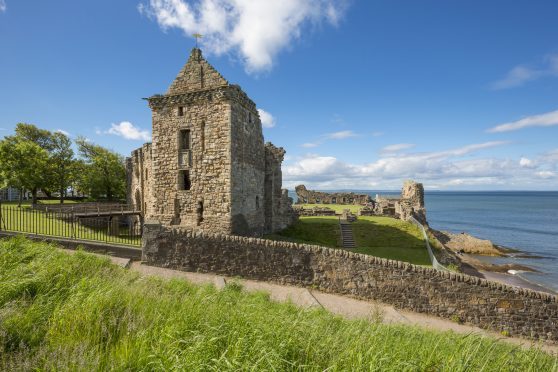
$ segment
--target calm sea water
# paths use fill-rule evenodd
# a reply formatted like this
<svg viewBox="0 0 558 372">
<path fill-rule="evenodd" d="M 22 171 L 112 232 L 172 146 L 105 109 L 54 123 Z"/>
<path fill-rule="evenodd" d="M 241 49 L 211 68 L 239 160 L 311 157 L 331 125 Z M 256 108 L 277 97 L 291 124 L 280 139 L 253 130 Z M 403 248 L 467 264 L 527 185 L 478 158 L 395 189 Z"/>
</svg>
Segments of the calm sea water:
<svg viewBox="0 0 558 372">
<path fill-rule="evenodd" d="M 534 268 L 541 273 L 523 273 L 519 275 L 530 281 L 538 283 L 548 288 L 558 292 L 558 192 L 427 192 L 425 196 L 425 203 L 427 211 L 427 218 L 431 227 L 440 230 L 444 230 L 456 233 L 466 232 L 480 238 L 489 239 L 496 244 L 517 249 L 543 258 L 496 258 L 490 260 L 496 263 L 513 262 L 523 264 Z M 377 192 L 383 195 L 396 194 L 398 192 L 364 191 L 374 197 Z M 295 201 L 297 196 L 293 194 Z"/>
</svg>

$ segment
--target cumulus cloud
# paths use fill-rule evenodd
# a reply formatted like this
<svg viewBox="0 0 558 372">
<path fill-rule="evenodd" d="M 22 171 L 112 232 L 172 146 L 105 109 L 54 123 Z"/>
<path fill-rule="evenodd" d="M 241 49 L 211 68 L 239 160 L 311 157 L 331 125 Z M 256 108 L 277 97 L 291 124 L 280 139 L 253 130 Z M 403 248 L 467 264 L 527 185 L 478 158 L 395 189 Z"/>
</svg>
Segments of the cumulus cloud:
<svg viewBox="0 0 558 372">
<path fill-rule="evenodd" d="M 404 143 L 400 144 L 395 144 L 386 146 L 380 150 L 383 153 L 391 153 L 398 152 L 409 149 L 415 147 L 415 144 L 411 144 Z"/>
<path fill-rule="evenodd" d="M 546 57 L 541 65 L 537 67 L 530 67 L 522 65 L 517 66 L 511 69 L 505 77 L 491 84 L 491 89 L 498 90 L 507 89 L 520 86 L 528 82 L 536 80 L 543 77 L 553 76 L 558 77 L 558 55 L 551 55 Z"/>
<path fill-rule="evenodd" d="M 211 0 L 151 0 L 138 6 L 138 11 L 155 19 L 163 30 L 177 28 L 189 36 L 195 33 L 203 33 L 202 46 L 208 51 L 218 54 L 233 52 L 242 59 L 248 72 L 264 71 L 271 69 L 278 53 L 292 44 L 294 40 L 299 39 L 307 27 L 325 22 L 336 26 L 343 15 L 347 4 L 346 0 Z"/>
<path fill-rule="evenodd" d="M 5 0 L 0 0 L 0 12 L 5 12 L 7 8 Z"/>
<path fill-rule="evenodd" d="M 550 112 L 538 115 L 531 116 L 515 121 L 501 124 L 487 130 L 491 133 L 514 131 L 525 128 L 532 127 L 541 127 L 558 126 L 558 110 L 556 111 Z"/>
<path fill-rule="evenodd" d="M 275 126 L 275 118 L 268 112 L 262 109 L 258 109 L 258 111 L 262 125 L 265 128 L 271 128 Z"/>
<path fill-rule="evenodd" d="M 504 145 L 508 143 L 503 141 L 484 142 L 441 151 L 431 152 L 402 154 L 398 153 L 384 153 L 375 161 L 363 164 L 353 164 L 345 162 L 334 157 L 311 154 L 295 159 L 282 167 L 286 187 L 293 187 L 298 184 L 303 183 L 310 187 L 322 189 L 360 188 L 369 189 L 379 185 L 383 188 L 399 188 L 403 180 L 410 178 L 424 181 L 428 187 L 439 188 L 455 186 L 499 184 L 519 175 L 528 180 L 532 179 L 533 172 L 541 169 L 529 169 L 521 167 L 518 161 L 508 159 L 476 158 L 482 150 Z"/>
<path fill-rule="evenodd" d="M 105 133 L 119 136 L 129 140 L 139 140 L 150 141 L 151 137 L 148 130 L 142 130 L 136 127 L 131 123 L 127 121 L 123 121 L 118 124 L 111 124 L 111 128 L 107 131 Z"/>
</svg>

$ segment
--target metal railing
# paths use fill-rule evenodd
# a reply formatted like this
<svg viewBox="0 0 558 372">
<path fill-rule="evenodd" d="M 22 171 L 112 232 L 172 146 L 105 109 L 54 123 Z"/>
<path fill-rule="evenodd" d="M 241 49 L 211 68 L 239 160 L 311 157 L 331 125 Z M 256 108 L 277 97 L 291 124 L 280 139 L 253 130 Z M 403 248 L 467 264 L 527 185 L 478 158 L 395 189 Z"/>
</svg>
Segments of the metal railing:
<svg viewBox="0 0 558 372">
<path fill-rule="evenodd" d="M 28 206 L 20 206 L 0 203 L 0 231 L 30 235 L 53 237 L 76 240 L 92 241 L 134 246 L 140 246 L 143 222 L 141 214 L 137 211 L 126 211 L 122 210 L 97 212 L 92 211 L 84 213 L 79 209 L 75 211 L 71 209 L 54 208 L 45 210 L 32 208 Z"/>
<path fill-rule="evenodd" d="M 425 242 L 425 243 L 433 268 L 443 271 L 450 271 L 445 267 L 441 264 L 439 263 L 432 250 L 426 230 L 425 230 L 423 225 L 412 216 L 411 215 L 408 219 L 408 220 L 417 226 L 422 232 Z"/>
</svg>

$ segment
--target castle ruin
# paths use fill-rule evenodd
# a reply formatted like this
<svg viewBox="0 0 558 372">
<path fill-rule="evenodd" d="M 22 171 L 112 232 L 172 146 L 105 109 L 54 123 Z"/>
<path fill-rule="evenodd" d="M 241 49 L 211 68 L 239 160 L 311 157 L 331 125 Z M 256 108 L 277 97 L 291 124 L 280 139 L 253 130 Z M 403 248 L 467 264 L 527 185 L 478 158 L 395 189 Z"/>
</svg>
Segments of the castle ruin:
<svg viewBox="0 0 558 372">
<path fill-rule="evenodd" d="M 366 194 L 356 194 L 352 192 L 342 193 L 331 193 L 309 190 L 303 185 L 297 185 L 295 189 L 298 199 L 297 203 L 302 204 L 341 204 L 348 205 L 346 204 L 365 205 L 371 202 L 371 197 Z"/>
<path fill-rule="evenodd" d="M 374 214 L 392 216 L 405 220 L 412 216 L 423 225 L 427 225 L 426 215 L 426 211 L 424 203 L 424 188 L 422 183 L 418 183 L 414 181 L 409 180 L 404 183 L 400 198 L 388 198 L 377 195 L 375 199 Z"/>
<path fill-rule="evenodd" d="M 165 225 L 197 229 L 214 233 L 254 236 L 258 236 L 283 229 L 293 222 L 295 215 L 287 191 L 282 189 L 281 165 L 286 151 L 269 143 L 264 143 L 261 121 L 255 104 L 238 85 L 231 84 L 203 58 L 201 50 L 194 47 L 187 62 L 164 95 L 155 95 L 146 99 L 152 111 L 152 141 L 133 151 L 127 162 L 128 184 L 128 203 L 142 212 L 145 219 L 156 220 Z"/>
</svg>

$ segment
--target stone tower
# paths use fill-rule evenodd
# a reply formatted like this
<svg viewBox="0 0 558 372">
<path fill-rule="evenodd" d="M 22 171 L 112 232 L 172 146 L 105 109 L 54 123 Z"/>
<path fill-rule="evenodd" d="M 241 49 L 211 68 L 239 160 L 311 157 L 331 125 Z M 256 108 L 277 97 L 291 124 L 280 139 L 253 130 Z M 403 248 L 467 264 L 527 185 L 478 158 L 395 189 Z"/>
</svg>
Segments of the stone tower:
<svg viewBox="0 0 558 372">
<path fill-rule="evenodd" d="M 284 150 L 270 144 L 264 145 L 261 122 L 255 103 L 236 85 L 229 84 L 203 57 L 200 49 L 194 48 L 187 62 L 164 95 L 155 95 L 147 99 L 152 112 L 152 143 L 134 151 L 128 162 L 129 178 L 129 202 L 134 205 L 139 204 L 146 218 L 156 219 L 165 224 L 228 234 L 257 236 L 286 227 L 292 220 L 292 209 L 281 189 L 280 169 Z M 141 171 L 135 170 L 139 166 L 147 169 Z"/>
</svg>

